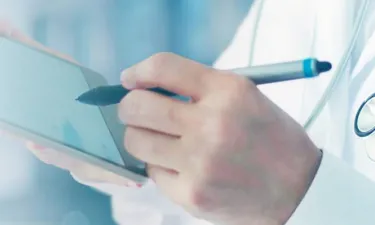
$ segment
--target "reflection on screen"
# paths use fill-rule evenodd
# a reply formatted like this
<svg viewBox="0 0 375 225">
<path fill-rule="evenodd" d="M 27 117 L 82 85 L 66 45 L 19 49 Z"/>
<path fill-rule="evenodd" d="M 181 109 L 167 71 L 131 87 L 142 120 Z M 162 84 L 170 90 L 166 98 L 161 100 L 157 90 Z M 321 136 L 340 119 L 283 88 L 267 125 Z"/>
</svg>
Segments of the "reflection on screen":
<svg viewBox="0 0 375 225">
<path fill-rule="evenodd" d="M 89 89 L 88 85 L 79 67 L 65 63 L 57 59 L 5 39 L 0 39 L 0 119 L 22 127 L 56 141 L 61 142 L 91 154 L 120 165 L 124 165 L 115 143 L 106 125 L 99 108 L 81 104 L 75 101 L 75 98 Z"/>
</svg>

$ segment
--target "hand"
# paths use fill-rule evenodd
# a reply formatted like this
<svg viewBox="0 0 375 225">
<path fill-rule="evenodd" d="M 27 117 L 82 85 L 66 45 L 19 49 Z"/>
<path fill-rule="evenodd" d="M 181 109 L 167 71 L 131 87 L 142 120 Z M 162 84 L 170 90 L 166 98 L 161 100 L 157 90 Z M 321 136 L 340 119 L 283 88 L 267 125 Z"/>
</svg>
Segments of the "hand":
<svg viewBox="0 0 375 225">
<path fill-rule="evenodd" d="M 148 164 L 148 172 L 151 178 L 166 195 L 196 217 L 210 221 L 216 224 L 231 225 L 281 225 L 286 222 L 298 205 L 309 187 L 319 165 L 321 154 L 305 133 L 302 127 L 264 96 L 251 81 L 229 72 L 219 71 L 172 54 L 160 53 L 124 71 L 122 75 L 124 86 L 132 90 L 122 101 L 119 108 L 119 116 L 128 126 L 124 139 L 126 149 L 133 155 Z M 160 87 L 191 98 L 192 102 L 183 102 L 141 89 L 151 87 Z"/>
<path fill-rule="evenodd" d="M 113 173 L 99 168 L 92 165 L 71 157 L 67 155 L 62 152 L 51 149 L 47 149 L 35 143 L 33 143 L 27 140 L 23 140 L 22 137 L 16 137 L 11 134 L 5 132 L 7 131 L 2 131 L 2 133 L 8 136 L 14 137 L 19 140 L 25 142 L 29 150 L 37 157 L 44 162 L 61 168 L 70 171 L 78 181 L 85 183 L 98 182 L 102 182 L 111 183 L 128 186 L 135 186 L 132 182 L 122 177 L 118 176 Z M 5 22 L 0 22 L 0 35 L 8 37 L 37 48 L 65 59 L 73 63 L 79 64 L 68 56 L 59 53 L 47 48 L 23 34 L 19 31 L 12 27 L 9 23 Z"/>
</svg>

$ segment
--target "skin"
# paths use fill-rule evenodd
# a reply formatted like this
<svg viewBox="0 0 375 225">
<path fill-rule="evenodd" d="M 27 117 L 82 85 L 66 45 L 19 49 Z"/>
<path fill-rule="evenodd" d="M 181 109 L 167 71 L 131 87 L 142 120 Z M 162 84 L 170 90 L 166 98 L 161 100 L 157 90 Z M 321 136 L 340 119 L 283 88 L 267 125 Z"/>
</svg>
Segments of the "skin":
<svg viewBox="0 0 375 225">
<path fill-rule="evenodd" d="M 122 72 L 122 83 L 126 88 L 133 89 L 119 104 L 119 118 L 128 125 L 124 136 L 124 145 L 131 154 L 147 163 L 150 177 L 164 194 L 194 216 L 219 225 L 283 225 L 293 213 L 306 192 L 317 170 L 321 157 L 321 152 L 308 137 L 301 126 L 263 95 L 251 81 L 226 71 L 220 71 L 170 53 L 159 53 Z M 128 184 L 126 180 L 110 173 L 80 162 L 49 149 L 42 149 L 33 145 L 32 152 L 43 161 L 68 170 L 85 180 L 123 184 Z M 191 96 L 191 102 L 183 102 L 143 90 L 150 87 L 161 87 L 185 96 Z"/>
<path fill-rule="evenodd" d="M 119 108 L 119 118 L 130 127 L 125 132 L 125 147 L 134 156 L 148 163 L 149 175 L 166 196 L 195 216 L 217 224 L 230 225 L 281 225 L 285 223 L 299 204 L 316 172 L 320 159 L 320 153 L 305 133 L 302 127 L 263 95 L 251 81 L 229 72 L 216 70 L 187 59 L 168 53 L 160 53 L 122 72 L 123 86 L 133 90 L 121 102 Z M 183 102 L 143 90 L 151 87 L 160 87 L 184 96 L 192 96 L 192 102 Z"/>
</svg>

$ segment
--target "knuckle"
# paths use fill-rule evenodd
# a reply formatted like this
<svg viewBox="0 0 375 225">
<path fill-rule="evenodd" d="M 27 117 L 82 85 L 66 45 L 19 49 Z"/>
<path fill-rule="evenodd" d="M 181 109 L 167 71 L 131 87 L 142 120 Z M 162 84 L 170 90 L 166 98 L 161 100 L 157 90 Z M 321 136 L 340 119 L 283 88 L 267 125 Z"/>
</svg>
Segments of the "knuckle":
<svg viewBox="0 0 375 225">
<path fill-rule="evenodd" d="M 229 134 L 230 136 L 230 123 L 231 123 L 227 116 L 223 115 L 217 115 L 215 116 L 210 118 L 208 122 L 206 124 L 204 129 L 207 137 L 208 145 L 216 149 L 219 148 L 225 147 L 226 141 L 228 137 Z"/>
<path fill-rule="evenodd" d="M 208 195 L 204 185 L 200 184 L 202 185 L 195 184 L 190 190 L 188 200 L 188 205 L 195 211 L 203 212 L 208 210 L 210 203 L 209 195 Z"/>
<path fill-rule="evenodd" d="M 200 179 L 204 181 L 205 182 L 210 182 L 213 178 L 213 174 L 214 176 L 215 172 L 217 169 L 218 162 L 217 157 L 215 153 L 210 153 L 212 154 L 208 154 L 201 159 L 198 166 L 200 175 Z"/>
<path fill-rule="evenodd" d="M 153 55 L 147 60 L 145 65 L 147 69 L 148 73 L 145 74 L 148 74 L 150 76 L 158 76 L 158 77 L 163 75 L 163 73 L 161 72 L 175 56 L 173 53 L 164 52 L 160 52 Z"/>
<path fill-rule="evenodd" d="M 238 76 L 231 76 L 226 82 L 226 89 L 227 91 L 226 95 L 227 97 L 225 102 L 232 103 L 237 102 L 245 97 L 249 91 L 252 90 L 252 84 L 246 77 Z"/>
<path fill-rule="evenodd" d="M 171 58 L 175 56 L 175 54 L 168 52 L 160 52 L 155 54 L 150 57 L 151 62 L 158 64 L 158 63 L 161 64 L 166 61 L 169 61 Z"/>
<path fill-rule="evenodd" d="M 133 90 L 126 95 L 122 100 L 120 103 L 120 114 L 124 114 L 128 116 L 135 115 L 141 113 L 142 110 L 141 105 L 139 100 L 142 96 L 142 90 L 136 90 Z"/>
<path fill-rule="evenodd" d="M 232 78 L 234 79 L 230 79 L 231 81 L 227 83 L 229 83 L 229 87 L 232 91 L 243 92 L 248 91 L 251 86 L 251 82 L 245 77 L 241 76 L 236 76 Z"/>
<path fill-rule="evenodd" d="M 171 107 L 169 107 L 165 110 L 167 110 L 167 115 L 168 121 L 169 121 L 173 123 L 180 122 L 181 116 L 180 117 L 181 113 L 180 111 L 176 106 L 175 108 L 173 103 L 173 106 L 171 103 Z"/>
<path fill-rule="evenodd" d="M 216 159 L 220 154 L 229 151 L 233 152 L 234 151 L 241 146 L 248 144 L 249 139 L 248 132 L 246 129 L 246 125 L 241 124 L 237 119 L 224 112 L 220 112 L 209 118 L 206 118 L 206 120 L 203 124 L 200 130 L 200 135 L 205 138 L 201 141 L 204 143 L 205 151 L 208 154 L 207 157 L 214 158 Z"/>
</svg>

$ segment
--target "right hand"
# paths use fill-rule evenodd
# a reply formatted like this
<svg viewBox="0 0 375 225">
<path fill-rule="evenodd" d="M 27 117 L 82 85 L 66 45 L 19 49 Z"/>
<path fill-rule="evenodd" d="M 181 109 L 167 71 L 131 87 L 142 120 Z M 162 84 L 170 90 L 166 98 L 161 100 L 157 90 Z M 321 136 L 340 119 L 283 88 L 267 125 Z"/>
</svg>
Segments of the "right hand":
<svg viewBox="0 0 375 225">
<path fill-rule="evenodd" d="M 50 149 L 40 146 L 36 143 L 26 140 L 21 137 L 17 137 L 2 130 L 3 135 L 14 137 L 21 140 L 26 143 L 27 148 L 38 158 L 45 163 L 53 165 L 70 172 L 77 181 L 84 184 L 97 183 L 108 183 L 131 187 L 136 187 L 135 183 L 123 177 L 121 177 L 113 173 L 92 165 L 84 162 L 54 149 Z M 0 21 L 0 34 L 7 37 L 21 42 L 64 59 L 76 64 L 79 64 L 70 57 L 47 48 L 41 44 L 33 40 L 11 26 L 9 23 Z"/>
</svg>

